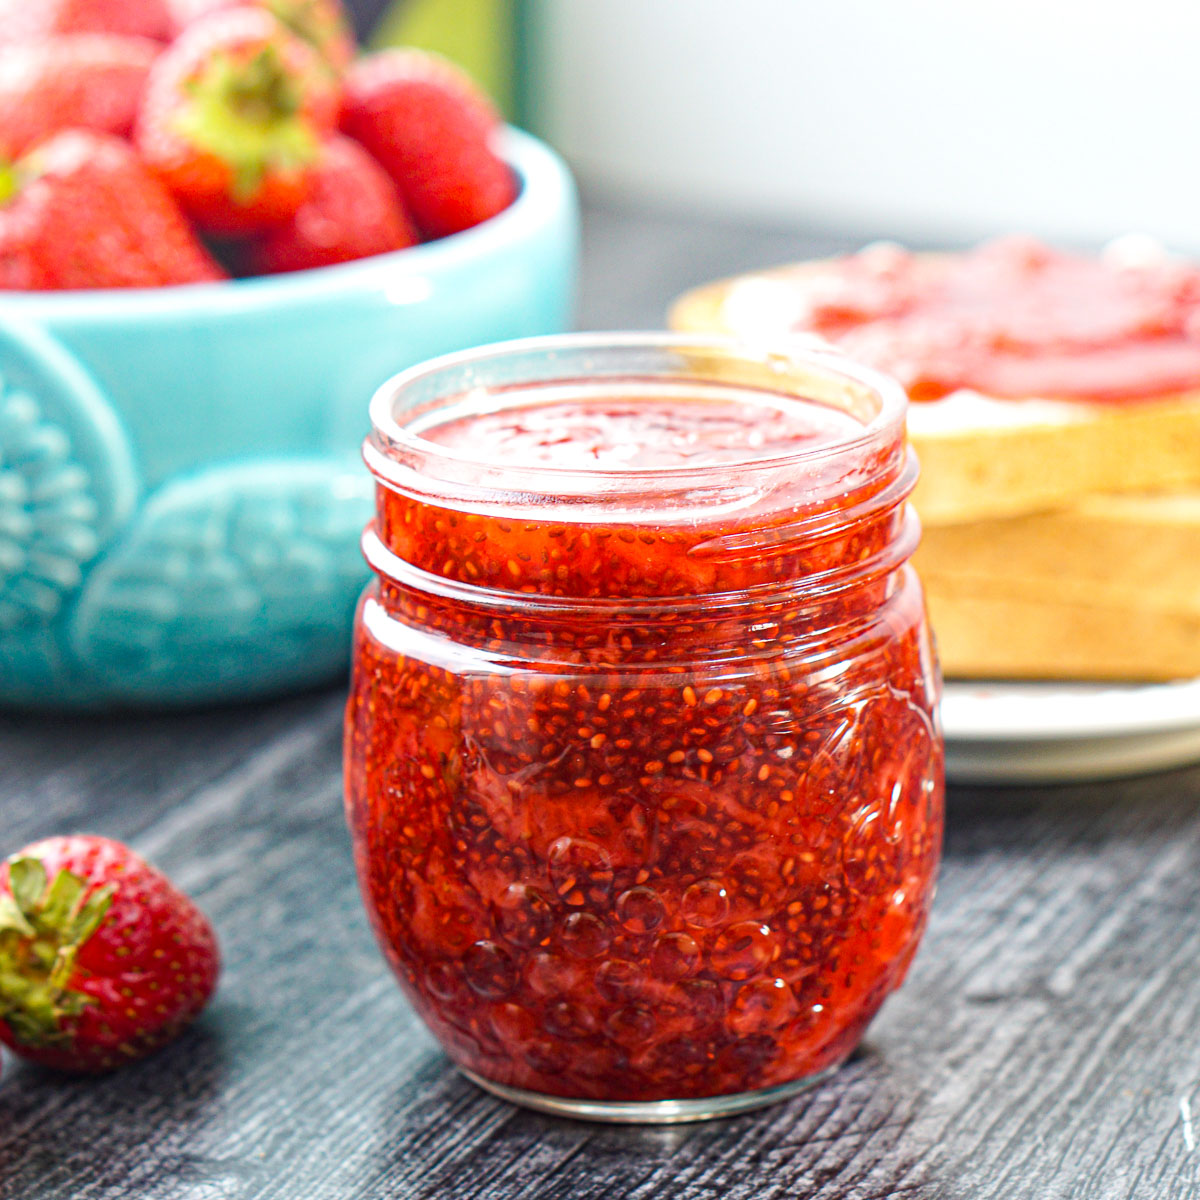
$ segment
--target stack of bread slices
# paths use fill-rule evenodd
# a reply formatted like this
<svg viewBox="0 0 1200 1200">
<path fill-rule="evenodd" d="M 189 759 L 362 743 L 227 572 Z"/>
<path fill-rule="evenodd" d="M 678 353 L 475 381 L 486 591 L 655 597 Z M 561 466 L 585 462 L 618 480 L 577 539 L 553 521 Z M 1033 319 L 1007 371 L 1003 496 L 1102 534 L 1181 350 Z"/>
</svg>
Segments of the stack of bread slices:
<svg viewBox="0 0 1200 1200">
<path fill-rule="evenodd" d="M 921 478 L 913 498 L 925 531 L 917 558 L 946 675 L 959 677 L 1160 680 L 1200 676 L 1200 377 L 1193 388 L 1121 403 L 1037 396 L 1000 399 L 967 388 L 909 405 L 908 430 L 921 464 Z M 671 325 L 678 330 L 732 333 L 756 341 L 783 341 L 798 334 L 796 295 L 829 265 L 819 260 L 712 284 L 683 295 L 672 308 Z"/>
</svg>

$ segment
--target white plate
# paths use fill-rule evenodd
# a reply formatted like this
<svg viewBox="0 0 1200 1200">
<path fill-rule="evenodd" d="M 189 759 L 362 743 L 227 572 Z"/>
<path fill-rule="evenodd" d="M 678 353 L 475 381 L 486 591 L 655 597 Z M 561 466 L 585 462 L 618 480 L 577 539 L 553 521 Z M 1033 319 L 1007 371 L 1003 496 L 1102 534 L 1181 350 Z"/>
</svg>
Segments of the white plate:
<svg viewBox="0 0 1200 1200">
<path fill-rule="evenodd" d="M 947 681 L 942 706 L 947 755 L 947 777 L 954 782 L 1018 783 L 1063 782 L 1138 774 L 1200 761 L 1200 679 L 1164 684 L 1114 685 L 1110 684 Z"/>
</svg>

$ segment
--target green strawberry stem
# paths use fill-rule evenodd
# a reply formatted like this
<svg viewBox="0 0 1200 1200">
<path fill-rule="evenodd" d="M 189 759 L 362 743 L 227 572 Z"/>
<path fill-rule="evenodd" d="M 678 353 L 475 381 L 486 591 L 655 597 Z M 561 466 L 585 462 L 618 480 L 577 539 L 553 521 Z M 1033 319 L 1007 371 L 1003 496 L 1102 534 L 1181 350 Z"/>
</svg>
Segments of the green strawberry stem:
<svg viewBox="0 0 1200 1200">
<path fill-rule="evenodd" d="M 0 206 L 7 204 L 17 195 L 20 189 L 20 181 L 18 172 L 14 164 L 0 159 Z"/>
<path fill-rule="evenodd" d="M 233 198 L 244 205 L 254 198 L 268 172 L 296 172 L 311 163 L 318 154 L 318 142 L 302 114 L 303 94 L 301 82 L 288 70 L 275 47 L 266 44 L 249 59 L 238 59 L 230 55 L 217 55 L 187 88 L 189 100 L 181 108 L 173 123 L 175 130 L 197 149 L 210 153 L 228 165 L 233 173 Z"/>
<path fill-rule="evenodd" d="M 327 46 L 337 32 L 336 22 L 329 18 L 327 9 L 323 10 L 319 0 L 268 0 L 267 7 L 280 23 L 312 46 L 324 55 Z"/>
<path fill-rule="evenodd" d="M 34 857 L 19 857 L 9 861 L 9 895 L 0 895 L 0 1019 L 20 1042 L 37 1048 L 67 1041 L 66 1022 L 93 1001 L 69 986 L 74 976 L 78 952 L 106 919 L 115 889 L 111 884 L 91 891 L 85 879 L 63 869 L 49 882 L 43 863 Z"/>
</svg>

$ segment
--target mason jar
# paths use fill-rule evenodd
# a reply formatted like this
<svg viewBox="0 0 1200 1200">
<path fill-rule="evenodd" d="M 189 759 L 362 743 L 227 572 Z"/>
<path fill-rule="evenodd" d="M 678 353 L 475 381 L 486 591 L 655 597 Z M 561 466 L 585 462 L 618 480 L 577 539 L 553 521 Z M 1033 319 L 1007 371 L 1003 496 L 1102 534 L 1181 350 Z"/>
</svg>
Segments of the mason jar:
<svg viewBox="0 0 1200 1200">
<path fill-rule="evenodd" d="M 841 1063 L 908 968 L 926 923 L 941 847 L 943 788 L 938 675 L 919 582 L 908 562 L 920 532 L 907 501 L 917 470 L 904 438 L 905 397 L 897 384 L 827 352 L 764 352 L 721 339 L 659 334 L 600 334 L 520 341 L 449 356 L 402 373 L 375 396 L 365 458 L 377 484 L 377 510 L 363 547 L 376 577 L 359 606 L 346 736 L 347 809 L 365 906 L 381 946 L 410 1001 L 458 1068 L 481 1086 L 527 1107 L 595 1119 L 666 1121 L 725 1115 L 787 1097 Z"/>
</svg>

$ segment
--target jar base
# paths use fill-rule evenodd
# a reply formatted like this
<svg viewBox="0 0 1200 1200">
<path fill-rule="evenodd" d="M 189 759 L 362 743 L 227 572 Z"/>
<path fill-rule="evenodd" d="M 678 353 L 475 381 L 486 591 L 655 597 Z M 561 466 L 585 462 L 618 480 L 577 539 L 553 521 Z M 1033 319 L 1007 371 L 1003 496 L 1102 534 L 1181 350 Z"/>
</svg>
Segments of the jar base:
<svg viewBox="0 0 1200 1200">
<path fill-rule="evenodd" d="M 584 1098 L 554 1096 L 506 1086 L 486 1079 L 460 1066 L 459 1072 L 481 1088 L 515 1105 L 561 1117 L 613 1124 L 675 1124 L 723 1118 L 765 1107 L 788 1099 L 814 1086 L 832 1074 L 840 1064 L 834 1064 L 821 1071 L 794 1081 L 768 1088 L 726 1095 L 688 1099 L 648 1101 L 601 1101 Z"/>
</svg>

